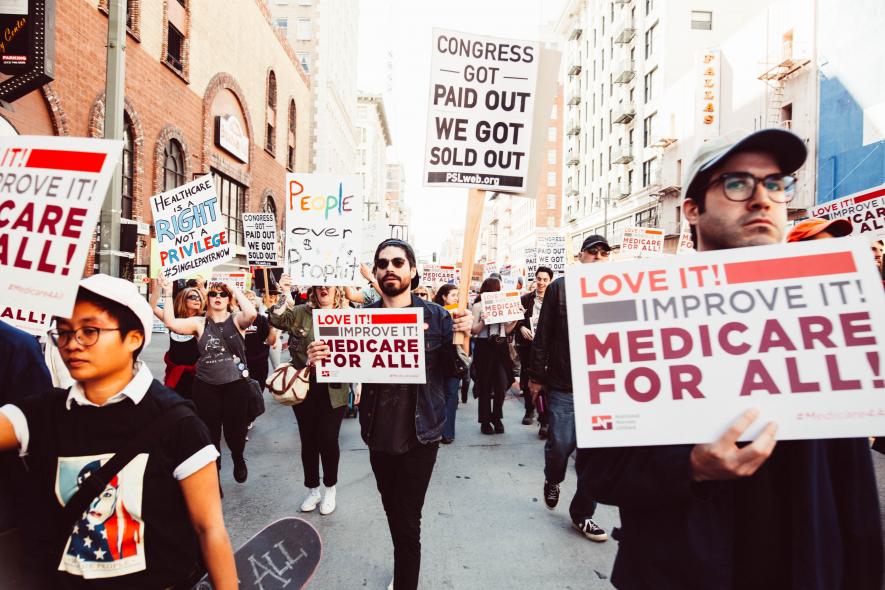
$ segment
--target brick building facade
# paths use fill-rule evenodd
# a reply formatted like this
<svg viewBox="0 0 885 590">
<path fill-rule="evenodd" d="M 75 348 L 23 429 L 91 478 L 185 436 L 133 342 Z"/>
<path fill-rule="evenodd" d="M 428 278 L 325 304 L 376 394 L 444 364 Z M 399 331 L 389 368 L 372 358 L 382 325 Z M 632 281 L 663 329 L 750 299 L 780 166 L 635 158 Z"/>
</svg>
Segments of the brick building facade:
<svg viewBox="0 0 885 590">
<path fill-rule="evenodd" d="M 123 162 L 123 217 L 141 223 L 133 258 L 121 261 L 121 272 L 131 273 L 134 265 L 148 265 L 150 260 L 150 237 L 143 232 L 152 221 L 147 198 L 206 174 L 213 174 L 231 237 L 242 239 L 240 212 L 268 210 L 276 212 L 279 227 L 283 223 L 285 176 L 287 170 L 306 172 L 309 166 L 311 99 L 309 81 L 295 54 L 281 34 L 271 26 L 268 11 L 263 0 L 241 0 L 220 4 L 187 0 L 130 0 L 125 55 L 125 145 Z M 107 0 L 58 0 L 56 19 L 56 80 L 16 101 L 9 110 L 0 108 L 0 115 L 20 135 L 60 135 L 102 137 L 103 126 L 107 27 Z M 94 261 L 91 255 L 84 272 L 91 275 Z M 244 264 L 243 249 L 233 266 Z"/>
</svg>

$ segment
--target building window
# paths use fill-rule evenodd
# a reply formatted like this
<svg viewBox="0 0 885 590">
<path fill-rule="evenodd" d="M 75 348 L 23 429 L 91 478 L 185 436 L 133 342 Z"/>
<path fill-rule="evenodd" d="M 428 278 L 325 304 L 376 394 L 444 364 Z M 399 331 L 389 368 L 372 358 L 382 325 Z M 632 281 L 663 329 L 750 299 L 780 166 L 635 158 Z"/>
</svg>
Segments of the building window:
<svg viewBox="0 0 885 590">
<path fill-rule="evenodd" d="M 645 74 L 644 81 L 644 102 L 647 103 L 653 98 L 653 91 L 656 68 Z"/>
<path fill-rule="evenodd" d="M 655 32 L 657 24 L 655 24 L 646 31 L 645 36 L 645 59 L 649 59 L 653 53 L 654 49 L 654 40 Z"/>
<path fill-rule="evenodd" d="M 645 118 L 643 122 L 643 147 L 649 147 L 654 140 L 653 138 L 656 113 L 652 113 L 652 114 Z"/>
<path fill-rule="evenodd" d="M 557 128 L 555 127 L 548 127 L 548 141 L 551 142 L 555 142 L 557 139 Z"/>
<path fill-rule="evenodd" d="M 558 116 L 558 112 L 557 105 L 554 104 L 551 109 L 550 119 L 552 120 L 556 120 Z"/>
<path fill-rule="evenodd" d="M 297 18 L 296 35 L 296 39 L 299 41 L 308 41 L 313 38 L 312 25 L 310 18 Z"/>
<path fill-rule="evenodd" d="M 691 29 L 700 30 L 712 30 L 712 11 L 691 11 Z"/>
<path fill-rule="evenodd" d="M 176 139 L 171 139 L 164 149 L 163 166 L 163 191 L 168 191 L 185 184 L 185 173 L 183 151 L 180 143 Z"/>
<path fill-rule="evenodd" d="M 275 127 L 277 96 L 277 86 L 275 73 L 271 70 L 268 75 L 266 93 L 266 140 L 265 149 L 272 154 L 275 152 Z"/>
<path fill-rule="evenodd" d="M 547 186 L 550 187 L 555 187 L 557 182 L 557 176 L 556 172 L 548 172 L 547 175 Z"/>
<path fill-rule="evenodd" d="M 645 0 L 645 14 L 648 15 L 654 10 L 654 0 Z"/>
<path fill-rule="evenodd" d="M 547 160 L 549 165 L 555 165 L 557 160 L 557 154 L 555 149 L 551 149 L 549 150 L 548 151 L 548 156 Z"/>
<path fill-rule="evenodd" d="M 288 17 L 281 17 L 274 20 L 274 24 L 282 33 L 285 37 L 288 33 Z"/>
<path fill-rule="evenodd" d="M 301 52 L 297 54 L 301 66 L 305 73 L 310 73 L 310 54 L 305 52 Z"/>
<path fill-rule="evenodd" d="M 269 213 L 274 215 L 275 223 L 276 224 L 277 207 L 274 198 L 272 194 L 267 194 L 265 197 L 265 201 L 262 208 L 264 213 Z"/>
<path fill-rule="evenodd" d="M 296 105 L 294 100 L 290 100 L 289 106 L 288 119 L 287 148 L 287 169 L 294 172 L 295 166 L 296 132 Z"/>
<path fill-rule="evenodd" d="M 220 201 L 221 215 L 225 225 L 229 243 L 242 246 L 244 243 L 241 216 L 245 209 L 245 187 L 228 177 L 213 169 L 212 174 L 215 185 Z"/>
<path fill-rule="evenodd" d="M 167 43 L 166 62 L 178 72 L 183 72 L 183 54 L 184 36 L 172 23 L 168 24 Z"/>
<path fill-rule="evenodd" d="M 122 157 L 122 184 L 121 207 L 121 216 L 126 219 L 133 219 L 134 187 L 134 144 L 131 123 L 127 115 L 124 121 L 124 130 L 123 139 L 124 143 Z"/>
<path fill-rule="evenodd" d="M 551 228 L 555 227 L 555 217 L 553 216 L 547 216 L 547 228 Z"/>
<path fill-rule="evenodd" d="M 643 170 L 642 187 L 647 188 L 654 181 L 653 177 L 656 163 L 656 158 L 651 158 L 643 163 Z"/>
<path fill-rule="evenodd" d="M 639 227 L 657 227 L 657 209 L 653 207 L 636 213 L 635 218 L 635 225 Z"/>
<path fill-rule="evenodd" d="M 551 210 L 556 208 L 556 196 L 553 194 L 548 194 L 546 198 L 547 208 L 547 209 L 551 209 Z"/>
</svg>

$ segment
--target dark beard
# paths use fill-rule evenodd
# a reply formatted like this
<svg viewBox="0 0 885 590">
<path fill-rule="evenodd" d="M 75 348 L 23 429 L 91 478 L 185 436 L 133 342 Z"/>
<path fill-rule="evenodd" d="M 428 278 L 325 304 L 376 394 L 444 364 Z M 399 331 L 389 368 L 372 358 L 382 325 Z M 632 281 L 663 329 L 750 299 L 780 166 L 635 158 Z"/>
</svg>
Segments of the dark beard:
<svg viewBox="0 0 885 590">
<path fill-rule="evenodd" d="M 382 281 L 379 286 L 382 292 L 389 297 L 394 297 L 399 295 L 406 291 L 409 287 L 411 282 L 410 280 L 404 281 L 400 279 L 398 284 L 386 281 Z"/>
</svg>

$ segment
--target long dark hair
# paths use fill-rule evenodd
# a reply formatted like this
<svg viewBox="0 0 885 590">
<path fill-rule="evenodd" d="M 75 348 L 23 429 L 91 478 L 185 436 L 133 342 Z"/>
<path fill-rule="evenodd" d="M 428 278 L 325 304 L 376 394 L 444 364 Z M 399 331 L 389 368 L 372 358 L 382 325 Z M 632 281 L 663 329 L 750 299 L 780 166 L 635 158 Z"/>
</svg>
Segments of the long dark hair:
<svg viewBox="0 0 885 590">
<path fill-rule="evenodd" d="M 445 299 L 452 290 L 457 290 L 458 286 L 450 283 L 446 283 L 441 286 L 434 297 L 433 302 L 441 306 L 446 306 Z"/>
<path fill-rule="evenodd" d="M 479 292 L 474 302 L 474 303 L 481 302 L 481 295 L 486 292 L 494 292 L 501 291 L 501 281 L 496 278 L 489 277 L 484 280 L 482 284 Z"/>
</svg>

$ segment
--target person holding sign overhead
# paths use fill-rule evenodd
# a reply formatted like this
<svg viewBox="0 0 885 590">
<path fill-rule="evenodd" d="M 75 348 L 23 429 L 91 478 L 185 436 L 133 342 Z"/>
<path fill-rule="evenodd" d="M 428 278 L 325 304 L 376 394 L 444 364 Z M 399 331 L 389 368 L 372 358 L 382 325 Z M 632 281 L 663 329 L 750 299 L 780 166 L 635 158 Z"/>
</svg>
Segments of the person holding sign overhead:
<svg viewBox="0 0 885 590">
<path fill-rule="evenodd" d="M 199 351 L 196 338 L 192 335 L 180 335 L 170 330 L 169 337 L 169 348 L 163 359 L 166 365 L 166 372 L 164 384 L 186 398 L 192 399 L 192 388 Z M 181 318 L 201 317 L 205 314 L 206 302 L 204 291 L 198 287 L 186 287 L 178 292 L 173 301 L 172 306 L 176 317 Z M 153 280 L 150 301 L 154 314 L 161 322 L 164 318 L 164 307 L 159 307 L 159 301 L 162 293 L 158 283 Z M 169 299 L 165 300 L 164 305 L 168 304 Z"/>
<path fill-rule="evenodd" d="M 880 590 L 883 582 L 883 547 L 877 487 L 867 438 L 776 441 L 777 423 L 768 423 L 750 443 L 737 442 L 760 415 L 748 398 L 746 411 L 716 440 L 706 444 L 584 449 L 584 464 L 592 494 L 600 501 L 620 507 L 620 544 L 611 579 L 617 589 L 701 590 L 711 588 L 773 590 Z M 693 159 L 684 183 L 684 215 L 696 232 L 698 252 L 779 244 L 785 237 L 788 204 L 797 192 L 794 172 L 806 161 L 805 141 L 784 129 L 765 129 L 743 137 L 720 137 L 703 144 Z"/>
</svg>

